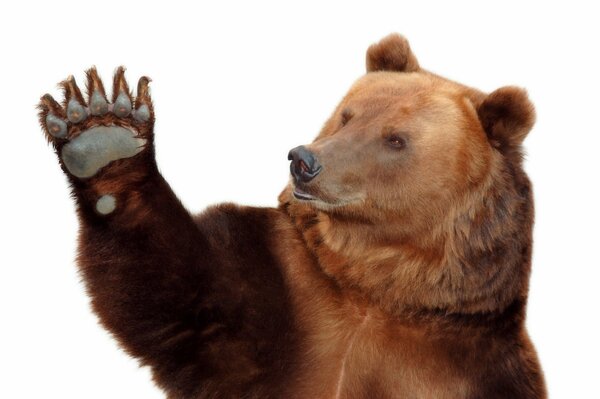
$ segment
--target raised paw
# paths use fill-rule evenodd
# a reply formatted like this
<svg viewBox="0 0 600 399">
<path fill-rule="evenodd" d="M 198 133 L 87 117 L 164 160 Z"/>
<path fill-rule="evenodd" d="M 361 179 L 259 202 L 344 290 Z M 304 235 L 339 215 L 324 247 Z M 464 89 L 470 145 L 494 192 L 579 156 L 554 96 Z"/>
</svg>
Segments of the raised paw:
<svg viewBox="0 0 600 399">
<path fill-rule="evenodd" d="M 119 67 L 114 75 L 112 101 L 109 102 L 102 82 L 94 67 L 87 71 L 87 103 L 72 76 L 61 83 L 64 91 L 64 101 L 62 106 L 48 94 L 42 96 L 39 108 L 40 122 L 48 140 L 53 144 L 65 169 L 73 176 L 79 179 L 86 179 L 94 177 L 104 168 L 110 164 L 115 164 L 136 156 L 151 146 L 154 116 L 148 85 L 150 80 L 146 77 L 140 78 L 135 102 L 124 76 L 124 67 Z"/>
</svg>

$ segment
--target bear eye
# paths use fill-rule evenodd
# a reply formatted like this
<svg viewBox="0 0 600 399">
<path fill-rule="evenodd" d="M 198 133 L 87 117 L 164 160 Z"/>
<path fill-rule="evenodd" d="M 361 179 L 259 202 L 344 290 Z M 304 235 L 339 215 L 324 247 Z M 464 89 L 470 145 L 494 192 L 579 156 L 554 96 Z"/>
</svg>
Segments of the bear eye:
<svg viewBox="0 0 600 399">
<path fill-rule="evenodd" d="M 354 115 L 354 113 L 349 109 L 344 109 L 341 115 L 341 123 L 342 127 L 346 125 L 352 118 Z"/>
<path fill-rule="evenodd" d="M 406 146 L 406 139 L 403 137 L 397 134 L 390 134 L 385 137 L 386 142 L 389 146 L 394 148 L 397 149 L 404 149 Z"/>
</svg>

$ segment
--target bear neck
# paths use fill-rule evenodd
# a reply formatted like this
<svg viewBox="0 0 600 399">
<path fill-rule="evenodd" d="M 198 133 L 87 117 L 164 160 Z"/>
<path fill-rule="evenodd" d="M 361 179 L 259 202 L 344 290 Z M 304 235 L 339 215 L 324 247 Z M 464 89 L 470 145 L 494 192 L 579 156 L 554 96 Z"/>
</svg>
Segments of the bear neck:
<svg viewBox="0 0 600 399">
<path fill-rule="evenodd" d="M 454 204 L 440 223 L 428 231 L 409 236 L 390 237 L 387 232 L 395 230 L 390 224 L 370 223 L 325 212 L 291 199 L 291 189 L 286 189 L 280 196 L 280 206 L 290 217 L 304 239 L 306 245 L 315 256 L 323 273 L 333 279 L 342 289 L 357 290 L 385 312 L 398 316 L 428 312 L 458 313 L 463 314 L 500 313 L 515 303 L 525 307 L 531 260 L 533 209 L 529 180 L 520 167 L 505 163 L 466 195 L 460 203 Z"/>
</svg>

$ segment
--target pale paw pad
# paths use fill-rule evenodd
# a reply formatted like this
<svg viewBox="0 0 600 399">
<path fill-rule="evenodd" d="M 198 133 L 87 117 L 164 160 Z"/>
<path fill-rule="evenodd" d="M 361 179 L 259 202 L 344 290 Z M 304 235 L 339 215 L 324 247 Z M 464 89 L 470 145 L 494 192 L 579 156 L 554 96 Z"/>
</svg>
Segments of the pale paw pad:
<svg viewBox="0 0 600 399">
<path fill-rule="evenodd" d="M 75 99 L 71 99 L 68 103 L 67 108 L 67 117 L 70 122 L 74 123 L 78 123 L 83 121 L 87 117 L 87 113 L 84 107 Z"/>
<path fill-rule="evenodd" d="M 141 138 L 137 138 L 134 132 L 126 128 L 115 126 L 96 126 L 84 132 L 74 139 L 62 147 L 61 158 L 70 173 L 80 178 L 86 178 L 94 176 L 101 168 L 116 160 L 132 157 L 143 150 L 146 140 Z"/>
<path fill-rule="evenodd" d="M 108 103 L 102 94 L 98 90 L 94 90 L 90 98 L 90 111 L 93 116 L 100 116 L 105 115 L 108 111 Z"/>
<path fill-rule="evenodd" d="M 46 127 L 50 135 L 57 138 L 65 138 L 67 135 L 67 125 L 65 121 L 50 113 L 45 118 Z"/>
<path fill-rule="evenodd" d="M 144 104 L 136 110 L 134 114 L 134 118 L 139 121 L 142 122 L 147 122 L 150 118 L 150 112 L 149 107 L 145 104 Z"/>
<path fill-rule="evenodd" d="M 129 97 L 125 92 L 121 92 L 118 96 L 114 104 L 113 111 L 114 114 L 121 118 L 127 117 L 130 113 L 132 109 L 132 105 Z"/>
<path fill-rule="evenodd" d="M 95 208 L 98 213 L 102 215 L 107 215 L 113 212 L 116 208 L 116 199 L 113 195 L 105 194 L 98 199 L 96 203 Z"/>
</svg>

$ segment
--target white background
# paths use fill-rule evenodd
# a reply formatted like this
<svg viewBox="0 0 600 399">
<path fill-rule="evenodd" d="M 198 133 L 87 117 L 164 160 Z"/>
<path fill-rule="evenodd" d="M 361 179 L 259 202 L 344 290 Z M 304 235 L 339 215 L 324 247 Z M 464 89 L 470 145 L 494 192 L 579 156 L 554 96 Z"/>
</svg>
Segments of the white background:
<svg viewBox="0 0 600 399">
<path fill-rule="evenodd" d="M 584 3 L 547 4 L 463 2 L 322 2 L 318 4 L 250 1 L 206 6 L 185 2 L 53 1 L 39 2 L 3 2 L 0 6 L 0 190 L 0 398 L 163 398 L 150 381 L 149 372 L 122 353 L 92 315 L 74 263 L 77 225 L 66 181 L 36 122 L 35 103 L 45 91 L 60 97 L 55 84 L 71 73 L 83 84 L 83 71 L 95 64 L 106 79 L 118 64 L 126 64 L 132 85 L 142 73 L 151 76 L 157 116 L 156 137 L 158 165 L 189 210 L 197 211 L 214 202 L 231 201 L 256 205 L 273 205 L 288 176 L 287 151 L 295 145 L 310 142 L 345 91 L 364 71 L 364 54 L 368 45 L 393 31 L 406 34 L 423 67 L 487 91 L 509 84 L 525 86 L 537 107 L 538 123 L 526 141 L 528 156 L 526 167 L 534 183 L 537 212 L 533 271 L 527 326 L 541 358 L 552 398 L 600 398 L 597 381 L 600 370 L 599 318 L 600 290 L 598 183 L 600 168 L 598 25 L 598 13 Z"/>
</svg>

